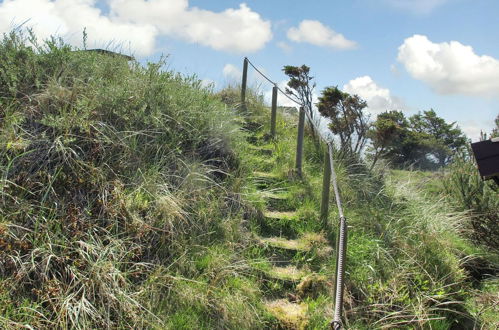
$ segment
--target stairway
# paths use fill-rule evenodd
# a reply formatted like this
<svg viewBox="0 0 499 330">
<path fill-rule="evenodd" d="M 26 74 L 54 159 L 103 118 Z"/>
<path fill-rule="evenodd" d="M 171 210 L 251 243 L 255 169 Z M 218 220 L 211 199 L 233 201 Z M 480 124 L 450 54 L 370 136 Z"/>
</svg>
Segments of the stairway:
<svg viewBox="0 0 499 330">
<path fill-rule="evenodd" d="M 264 251 L 266 262 L 255 267 L 262 279 L 265 307 L 275 320 L 271 327 L 277 329 L 305 329 L 309 322 L 308 305 L 304 302 L 306 298 L 312 299 L 317 296 L 318 292 L 329 292 L 332 285 L 325 276 L 317 274 L 314 270 L 321 261 L 330 257 L 332 251 L 322 234 L 313 232 L 303 232 L 300 228 L 300 222 L 308 220 L 300 218 L 300 212 L 295 208 L 290 207 L 290 201 L 293 197 L 288 188 L 297 183 L 281 177 L 272 172 L 273 151 L 273 144 L 265 142 L 263 137 L 257 138 L 258 131 L 248 140 L 252 145 L 249 150 L 260 165 L 256 167 L 251 178 L 256 188 L 259 199 L 264 201 L 265 208 L 257 222 L 257 227 L 254 234 L 254 240 Z"/>
</svg>

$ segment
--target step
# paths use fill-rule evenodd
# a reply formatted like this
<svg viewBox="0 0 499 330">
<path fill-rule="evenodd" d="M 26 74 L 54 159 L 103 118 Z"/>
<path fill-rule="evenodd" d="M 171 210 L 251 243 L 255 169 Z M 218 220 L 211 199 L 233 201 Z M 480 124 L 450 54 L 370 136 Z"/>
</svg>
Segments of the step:
<svg viewBox="0 0 499 330">
<path fill-rule="evenodd" d="M 288 192 L 278 191 L 267 190 L 265 191 L 259 191 L 259 195 L 263 198 L 265 199 L 279 201 L 283 201 L 289 199 L 290 195 Z"/>
<path fill-rule="evenodd" d="M 249 149 L 260 153 L 266 155 L 272 155 L 272 154 L 274 151 L 274 147 L 270 146 L 259 146 L 251 145 L 250 144 Z"/>
<path fill-rule="evenodd" d="M 310 251 L 310 246 L 301 240 L 299 239 L 288 239 L 281 237 L 268 237 L 266 238 L 260 238 L 260 242 L 271 247 L 284 250 L 302 252 L 306 252 Z"/>
<path fill-rule="evenodd" d="M 279 179 L 279 176 L 277 174 L 269 172 L 255 171 L 254 171 L 252 175 L 252 178 L 258 179 L 277 180 Z"/>
<path fill-rule="evenodd" d="M 313 264 L 317 262 L 331 257 L 333 252 L 332 248 L 322 234 L 312 233 L 306 233 L 295 239 L 290 239 L 278 236 L 268 237 L 261 237 L 257 240 L 272 254 L 272 258 L 278 262 L 285 260 L 291 260 L 299 253 Z"/>
<path fill-rule="evenodd" d="M 285 329 L 296 329 L 301 330 L 306 328 L 308 323 L 307 310 L 307 305 L 303 303 L 290 302 L 286 299 L 279 299 L 265 302 L 266 309 L 275 317 L 280 324 L 280 328 Z"/>
<path fill-rule="evenodd" d="M 275 186 L 277 184 L 281 183 L 283 180 L 277 175 L 273 173 L 266 172 L 254 171 L 251 178 L 252 178 L 256 186 L 260 189 L 268 189 L 270 185 L 271 186 Z"/>
<path fill-rule="evenodd" d="M 280 281 L 298 283 L 304 278 L 308 275 L 310 275 L 310 272 L 303 269 L 300 269 L 293 265 L 288 265 L 284 266 L 273 266 L 270 270 L 264 271 L 269 278 Z"/>
<path fill-rule="evenodd" d="M 297 212 L 295 211 L 264 211 L 263 214 L 265 218 L 281 220 L 292 220 L 297 218 Z"/>
</svg>

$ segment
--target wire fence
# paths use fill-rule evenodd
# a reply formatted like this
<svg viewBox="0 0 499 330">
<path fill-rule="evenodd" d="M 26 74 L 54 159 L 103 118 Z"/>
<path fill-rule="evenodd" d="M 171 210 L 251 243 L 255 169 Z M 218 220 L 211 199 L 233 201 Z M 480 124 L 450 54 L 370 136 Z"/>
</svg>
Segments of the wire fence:
<svg viewBox="0 0 499 330">
<path fill-rule="evenodd" d="M 298 129 L 297 156 L 296 163 L 300 174 L 301 172 L 301 149 L 303 145 L 303 136 L 304 116 L 306 115 L 312 128 L 327 146 L 327 160 L 325 166 L 325 178 L 330 178 L 323 187 L 323 201 L 321 207 L 321 217 L 323 213 L 327 219 L 328 210 L 330 182 L 332 182 L 335 198 L 339 216 L 339 227 L 336 244 L 336 265 L 335 292 L 334 296 L 335 304 L 333 319 L 330 325 L 332 329 L 343 329 L 342 319 L 344 278 L 346 258 L 347 238 L 347 220 L 343 212 L 343 208 L 334 165 L 333 152 L 333 143 L 323 133 L 311 117 L 308 111 L 304 110 L 304 104 L 290 96 L 287 92 L 282 90 L 277 83 L 259 70 L 246 56 L 244 59 L 242 90 L 242 102 L 245 102 L 244 98 L 247 80 L 247 63 L 259 74 L 266 80 L 273 85 L 276 90 L 300 107 L 300 112 Z M 275 117 L 276 105 L 276 98 L 272 103 L 272 117 Z M 273 97 L 277 98 L 277 93 L 273 93 Z M 275 132 L 275 127 L 270 130 Z M 327 173 L 327 167 L 329 167 L 329 173 Z"/>
</svg>

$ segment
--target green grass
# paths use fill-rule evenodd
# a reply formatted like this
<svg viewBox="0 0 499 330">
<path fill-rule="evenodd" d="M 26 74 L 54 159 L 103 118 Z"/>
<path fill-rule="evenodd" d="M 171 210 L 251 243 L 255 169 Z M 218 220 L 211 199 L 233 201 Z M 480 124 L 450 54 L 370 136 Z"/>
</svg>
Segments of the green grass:
<svg viewBox="0 0 499 330">
<path fill-rule="evenodd" d="M 338 215 L 332 197 L 327 226 L 319 218 L 325 146 L 316 146 L 306 133 L 302 179 L 293 171 L 296 142 L 296 115 L 278 112 L 277 139 L 268 139 L 269 111 L 258 92 L 248 89 L 248 112 L 241 112 L 238 87 L 229 87 L 217 93 L 201 87 L 200 81 L 165 69 L 165 61 L 145 65 L 95 53 L 76 51 L 58 39 L 39 44 L 20 34 L 10 34 L 0 42 L 0 264 L 0 327 L 10 329 L 28 325 L 34 328 L 57 328 L 258 329 L 285 326 L 264 307 L 265 300 L 278 294 L 296 293 L 300 302 L 307 306 L 307 326 L 311 329 L 327 329 L 332 316 L 332 288 L 334 269 L 334 248 Z M 475 324 L 492 329 L 497 322 L 495 299 L 498 287 L 492 278 L 475 279 L 470 272 L 474 265 L 498 266 L 497 254 L 469 242 L 470 223 L 476 216 L 452 203 L 445 173 L 371 170 L 360 161 L 351 162 L 335 154 L 337 175 L 349 225 L 345 301 L 345 322 L 352 329 L 392 327 L 399 328 L 447 329 Z M 273 266 L 269 257 L 277 248 L 260 243 L 259 237 L 297 238 L 308 250 L 286 253 L 292 266 L 301 266 L 316 273 L 297 287 L 266 277 Z M 266 219 L 263 215 L 269 208 L 273 211 L 297 211 L 295 216 L 281 220 Z M 255 180 L 254 171 L 270 173 L 268 180 Z M 269 194 L 283 194 L 284 199 L 269 199 Z M 257 150 L 255 145 L 275 152 Z"/>
</svg>

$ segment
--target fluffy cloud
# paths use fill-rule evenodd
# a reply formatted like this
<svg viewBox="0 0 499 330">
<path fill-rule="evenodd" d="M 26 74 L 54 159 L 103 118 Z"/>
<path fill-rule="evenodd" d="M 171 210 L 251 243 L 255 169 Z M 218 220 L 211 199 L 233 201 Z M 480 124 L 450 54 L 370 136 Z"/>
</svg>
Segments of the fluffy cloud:
<svg viewBox="0 0 499 330">
<path fill-rule="evenodd" d="M 0 32 L 7 32 L 17 25 L 27 21 L 26 25 L 32 27 L 36 35 L 43 39 L 55 34 L 62 36 L 70 43 L 81 46 L 83 29 L 86 28 L 90 39 L 90 47 L 105 47 L 109 45 L 118 45 L 126 49 L 129 48 L 139 56 L 151 54 L 155 48 L 155 44 L 157 36 L 168 36 L 194 43 L 198 43 L 219 50 L 237 53 L 244 52 L 253 52 L 262 48 L 272 37 L 270 22 L 266 21 L 244 4 L 235 9 L 228 9 L 218 13 L 189 6 L 188 0 L 106 0 L 110 10 L 105 13 L 98 8 L 96 0 L 5 0 L 0 5 Z"/>
<path fill-rule="evenodd" d="M 277 97 L 277 104 L 278 106 L 289 107 L 298 107 L 298 105 L 280 92 L 278 92 Z M 272 96 L 272 88 L 269 88 L 264 94 L 264 98 L 265 102 L 269 105 L 271 104 Z M 285 91 L 287 86 L 288 80 L 283 80 L 285 81 L 282 81 L 277 84 L 279 88 L 283 91 Z"/>
<path fill-rule="evenodd" d="M 288 54 L 291 53 L 292 49 L 292 47 L 286 43 L 281 41 L 281 42 L 276 43 L 278 44 L 276 45 L 286 53 Z"/>
<path fill-rule="evenodd" d="M 471 46 L 464 45 L 456 41 L 438 43 L 434 43 L 425 36 L 421 35 L 415 35 L 406 39 L 398 50 L 398 61 L 402 63 L 413 78 L 423 81 L 440 94 L 463 94 L 479 96 L 497 96 L 499 92 L 499 60 L 487 55 L 477 55 Z"/>
<path fill-rule="evenodd" d="M 321 22 L 313 20 L 303 20 L 298 27 L 293 27 L 288 30 L 287 37 L 294 42 L 303 42 L 312 44 L 317 46 L 334 48 L 335 49 L 352 49 L 357 47 L 356 42 L 347 39 L 341 34 L 322 24 Z"/>
<path fill-rule="evenodd" d="M 385 1 L 397 8 L 408 10 L 420 14 L 428 13 L 432 11 L 436 8 L 444 4 L 450 0 L 387 0 Z"/>
<path fill-rule="evenodd" d="M 402 110 L 404 107 L 403 102 L 398 98 L 391 95 L 390 90 L 379 86 L 368 76 L 362 76 L 349 81 L 343 88 L 344 91 L 350 94 L 356 94 L 366 101 L 368 105 L 367 111 L 372 114 L 376 115 L 387 110 Z"/>
<path fill-rule="evenodd" d="M 138 55 L 150 54 L 154 49 L 154 41 L 157 34 L 156 28 L 148 24 L 123 23 L 112 17 L 106 16 L 95 6 L 96 1 L 88 0 L 75 0 L 71 1 L 59 0 L 54 1 L 44 0 L 7 0 L 0 4 L 0 32 L 7 32 L 19 24 L 26 22 L 25 26 L 30 26 L 38 37 L 45 39 L 54 34 L 63 36 L 67 42 L 81 47 L 82 41 L 82 33 L 85 26 L 92 41 L 89 46 L 103 47 L 110 46 L 127 48 L 129 47 Z"/>
<path fill-rule="evenodd" d="M 474 142 L 480 141 L 480 138 L 483 132 L 489 134 L 493 129 L 493 121 L 481 120 L 475 121 L 477 120 L 468 120 L 464 121 L 458 121 L 458 124 L 461 129 L 467 136 L 469 138 Z"/>
<path fill-rule="evenodd" d="M 245 4 L 241 4 L 238 9 L 227 9 L 223 12 L 217 13 L 193 7 L 189 8 L 188 0 L 109 0 L 112 15 L 123 21 L 141 24 L 152 24 L 160 30 L 163 34 L 175 36 L 190 42 L 197 43 L 219 50 L 237 53 L 246 52 L 253 52 L 259 50 L 272 38 L 271 23 L 262 19 L 259 14 L 253 11 Z"/>
<path fill-rule="evenodd" d="M 224 77 L 229 80 L 234 81 L 240 82 L 242 78 L 242 74 L 241 70 L 236 67 L 235 65 L 231 64 L 226 64 L 224 67 L 222 72 Z"/>
</svg>

